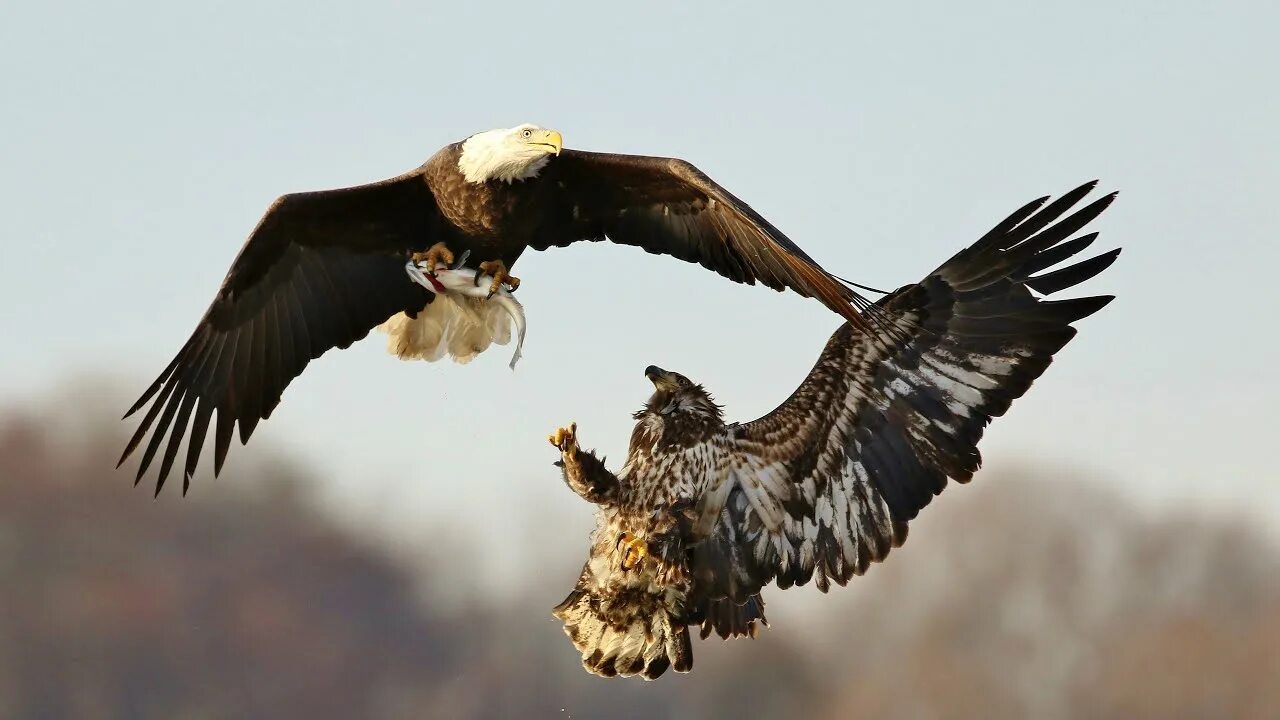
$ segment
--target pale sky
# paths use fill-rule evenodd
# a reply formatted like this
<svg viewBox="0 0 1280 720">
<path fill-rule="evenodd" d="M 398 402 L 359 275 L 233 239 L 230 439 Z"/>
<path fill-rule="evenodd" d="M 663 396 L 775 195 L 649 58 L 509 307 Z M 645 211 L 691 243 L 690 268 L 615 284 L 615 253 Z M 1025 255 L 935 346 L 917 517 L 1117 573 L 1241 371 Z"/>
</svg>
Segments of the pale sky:
<svg viewBox="0 0 1280 720">
<path fill-rule="evenodd" d="M 101 374 L 123 384 L 120 411 L 163 368 L 195 326 L 239 247 L 273 198 L 286 192 L 352 185 L 396 175 L 471 132 L 529 121 L 561 130 L 569 147 L 685 157 L 747 201 L 831 271 L 869 284 L 892 287 L 918 278 L 1026 201 L 1095 178 L 1121 196 L 1099 222 L 1098 250 L 1124 245 L 1119 262 L 1082 291 L 1116 294 L 1022 401 L 994 424 L 982 446 L 987 467 L 1079 468 L 1155 505 L 1199 502 L 1280 525 L 1280 479 L 1272 455 L 1280 393 L 1274 374 L 1280 350 L 1275 331 L 1280 125 L 1275 3 L 958 3 L 832 3 L 541 3 L 217 3 L 30 3 L 0 11 L 0 131 L 2 400 L 38 403 L 70 378 Z M 511 373 L 508 347 L 491 351 L 469 365 L 403 363 L 385 354 L 380 335 L 311 363 L 246 449 L 236 445 L 217 484 L 198 477 L 189 502 L 214 502 L 241 462 L 280 448 L 327 470 L 333 504 L 411 536 L 443 519 L 491 537 L 491 554 L 537 510 L 572 519 L 567 533 L 586 533 L 591 510 L 561 485 L 546 433 L 576 419 L 583 443 L 622 461 L 634 410 L 651 390 L 641 371 L 653 362 L 706 383 L 736 421 L 772 410 L 801 381 L 838 319 L 814 301 L 730 283 L 698 267 L 601 243 L 527 255 L 515 267 L 530 324 L 524 359 Z"/>
</svg>

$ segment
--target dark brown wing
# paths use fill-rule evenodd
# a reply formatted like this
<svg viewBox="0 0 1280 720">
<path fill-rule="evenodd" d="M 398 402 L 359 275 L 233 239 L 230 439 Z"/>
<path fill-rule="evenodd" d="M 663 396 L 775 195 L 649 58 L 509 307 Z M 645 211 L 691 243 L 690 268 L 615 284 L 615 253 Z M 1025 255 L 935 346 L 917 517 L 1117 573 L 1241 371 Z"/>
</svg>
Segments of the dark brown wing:
<svg viewBox="0 0 1280 720">
<path fill-rule="evenodd" d="M 563 184 L 556 220 L 531 246 L 538 250 L 578 241 L 607 239 L 700 264 L 736 282 L 751 284 L 758 282 L 777 290 L 788 288 L 806 297 L 815 297 L 860 328 L 867 325 L 854 306 L 865 306 L 865 301 L 824 269 L 758 213 L 685 160 L 665 158 L 596 153 L 567 150 L 554 160 L 548 176 Z"/>
<path fill-rule="evenodd" d="M 732 469 L 724 485 L 710 493 L 726 500 L 703 517 L 712 534 L 701 551 L 699 572 L 718 593 L 742 602 L 775 577 L 781 587 L 807 583 L 816 572 L 822 590 L 832 581 L 842 585 L 905 540 L 907 523 L 952 479 L 966 483 L 981 463 L 977 444 L 991 418 L 1001 416 L 1048 366 L 1054 354 L 1076 334 L 1070 323 L 1094 313 L 1112 299 L 1108 295 L 1046 302 L 1031 293 L 1049 294 L 1088 280 L 1114 262 L 1118 249 L 1056 271 L 1035 275 L 1083 251 L 1097 233 L 1066 241 L 1110 204 L 1112 194 L 1058 220 L 1092 188 L 1091 183 L 1040 209 L 1045 198 L 1026 206 L 916 285 L 906 287 L 887 299 L 886 327 L 871 335 L 844 325 L 831 338 L 810 374 L 788 400 L 766 417 L 731 429 Z"/>
<path fill-rule="evenodd" d="M 379 183 L 347 189 L 285 195 L 272 204 L 235 259 L 214 300 L 187 343 L 124 417 L 131 415 L 155 399 L 120 458 L 122 464 L 154 426 L 136 476 L 141 481 L 164 439 L 168 436 L 155 487 L 158 494 L 177 455 L 184 433 L 191 427 L 183 480 L 185 493 L 215 410 L 215 474 L 221 469 L 237 422 L 241 441 L 246 443 L 260 419 L 268 418 L 288 384 L 313 360 L 332 347 L 345 348 L 396 312 L 423 308 L 430 294 L 406 278 L 403 268 L 409 250 L 429 246 L 441 227 L 433 196 L 418 172 Z"/>
</svg>

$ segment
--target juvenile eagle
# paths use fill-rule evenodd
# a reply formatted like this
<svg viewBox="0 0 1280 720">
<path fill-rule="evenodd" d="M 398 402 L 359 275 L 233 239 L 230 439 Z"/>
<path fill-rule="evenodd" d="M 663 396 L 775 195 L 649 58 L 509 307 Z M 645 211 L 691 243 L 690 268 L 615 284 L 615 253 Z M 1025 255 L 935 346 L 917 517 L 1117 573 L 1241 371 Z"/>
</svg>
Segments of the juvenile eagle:
<svg viewBox="0 0 1280 720">
<path fill-rule="evenodd" d="M 874 332 L 846 323 L 833 334 L 808 377 L 779 408 L 752 423 L 726 424 L 708 392 L 682 375 L 651 366 L 644 371 L 656 389 L 637 417 L 625 465 L 614 475 L 594 453 L 580 451 L 574 424 L 548 438 L 561 452 L 560 465 L 568 487 L 599 507 L 589 557 L 571 594 L 554 610 L 591 673 L 658 678 L 669 666 L 682 673 L 692 668 L 689 625 L 701 626 L 701 636 L 754 636 L 765 619 L 761 589 L 772 580 L 782 589 L 814 579 L 822 591 L 862 573 L 907 538 L 907 524 L 951 479 L 966 483 L 981 464 L 977 444 L 986 425 L 1025 392 L 1076 332 L 1070 323 L 1095 313 L 1112 299 L 1109 295 L 1046 302 L 1038 297 L 1080 284 L 1111 265 L 1119 249 L 1045 273 L 1093 243 L 1096 232 L 1067 240 L 1111 204 L 1112 193 L 1063 218 L 1093 187 L 1092 182 L 1045 206 L 1046 197 L 1027 204 L 917 284 L 903 287 L 880 301 L 887 310 Z"/>
<path fill-rule="evenodd" d="M 121 464 L 154 428 L 136 475 L 140 481 L 168 435 L 155 489 L 159 493 L 190 427 L 184 477 L 184 494 L 216 409 L 214 471 L 220 472 L 237 424 L 241 443 L 247 442 L 260 420 L 270 417 L 285 388 L 311 361 L 333 347 L 345 348 L 384 322 L 391 350 L 401 357 L 434 360 L 446 353 L 461 361 L 503 339 L 457 316 L 458 303 L 432 303 L 434 295 L 406 280 L 403 266 L 410 257 L 432 268 L 466 252 L 492 279 L 492 290 L 520 283 L 507 272 L 527 247 L 540 250 L 584 240 L 609 240 L 700 264 L 731 280 L 812 296 L 856 324 L 864 324 L 854 307 L 866 302 L 821 267 L 755 211 L 684 160 L 563 150 L 561 133 L 529 124 L 479 133 L 443 148 L 415 170 L 388 180 L 352 188 L 284 195 L 272 204 L 235 259 L 216 296 L 189 340 L 124 417 L 154 401 L 119 459 Z"/>
</svg>

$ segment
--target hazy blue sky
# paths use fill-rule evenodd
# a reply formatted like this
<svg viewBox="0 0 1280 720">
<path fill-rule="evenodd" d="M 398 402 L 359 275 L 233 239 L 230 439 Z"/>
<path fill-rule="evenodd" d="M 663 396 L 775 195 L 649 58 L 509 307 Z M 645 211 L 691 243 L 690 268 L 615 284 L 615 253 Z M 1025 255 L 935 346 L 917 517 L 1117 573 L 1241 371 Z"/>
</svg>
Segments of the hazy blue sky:
<svg viewBox="0 0 1280 720">
<path fill-rule="evenodd" d="M 916 279 L 1024 202 L 1095 177 L 1122 195 L 1099 223 L 1101 249 L 1123 244 L 1121 261 L 1083 289 L 1120 296 L 1083 331 L 1031 393 L 991 430 L 983 446 L 988 466 L 1077 466 L 1153 502 L 1197 500 L 1280 520 L 1280 478 L 1273 459 L 1278 401 L 1275 280 L 1280 154 L 1275 3 L 990 3 L 543 3 L 361 3 L 30 3 L 0 11 L 0 230 L 3 234 L 0 397 L 36 402 L 68 378 L 96 372 L 140 392 L 188 337 L 241 243 L 272 199 L 285 192 L 356 184 L 398 174 L 470 132 L 529 121 L 560 129 L 571 147 L 680 156 L 690 160 L 749 202 L 834 273 L 884 287 Z M 236 482 L 236 465 L 273 446 L 293 449 L 333 472 L 332 498 L 391 527 L 412 528 L 446 518 L 491 536 L 495 555 L 531 506 L 565 514 L 585 533 L 590 510 L 561 485 L 545 435 L 561 423 L 578 420 L 582 441 L 621 461 L 634 409 L 650 392 L 641 370 L 652 362 L 705 381 L 734 419 L 749 420 L 773 408 L 803 378 L 838 319 L 815 302 L 725 282 L 700 268 L 599 243 L 525 256 L 516 267 L 530 321 L 524 360 L 513 374 L 503 347 L 466 366 L 403 363 L 385 355 L 380 335 L 313 363 L 247 448 L 236 447 L 218 484 L 197 482 L 191 502 L 216 502 L 219 486 Z"/>
</svg>

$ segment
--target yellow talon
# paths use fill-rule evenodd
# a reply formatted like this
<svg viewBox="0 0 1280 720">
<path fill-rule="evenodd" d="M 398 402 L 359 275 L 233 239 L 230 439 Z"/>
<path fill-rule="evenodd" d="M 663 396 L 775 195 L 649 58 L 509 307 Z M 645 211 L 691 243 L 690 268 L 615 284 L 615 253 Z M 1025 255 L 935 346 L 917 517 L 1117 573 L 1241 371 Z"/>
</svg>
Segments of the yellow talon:
<svg viewBox="0 0 1280 720">
<path fill-rule="evenodd" d="M 629 570 L 639 565 L 649 553 L 647 543 L 639 537 L 627 532 L 622 535 L 618 542 L 618 546 L 625 546 L 622 561 L 622 569 Z"/>
<path fill-rule="evenodd" d="M 548 441 L 563 453 L 572 454 L 576 449 L 576 421 L 567 428 L 562 427 L 557 429 L 554 433 L 548 436 Z"/>
<path fill-rule="evenodd" d="M 416 263 L 425 262 L 429 271 L 433 273 L 439 265 L 451 266 L 455 260 L 453 252 L 442 242 L 437 242 L 426 251 L 415 253 L 411 256 L 412 261 Z"/>
<path fill-rule="evenodd" d="M 509 274 L 508 270 L 505 263 L 499 259 L 480 263 L 479 270 L 493 277 L 490 287 L 489 295 L 491 296 L 497 292 L 504 283 L 509 286 L 510 291 L 515 291 L 520 286 L 520 279 Z"/>
</svg>

